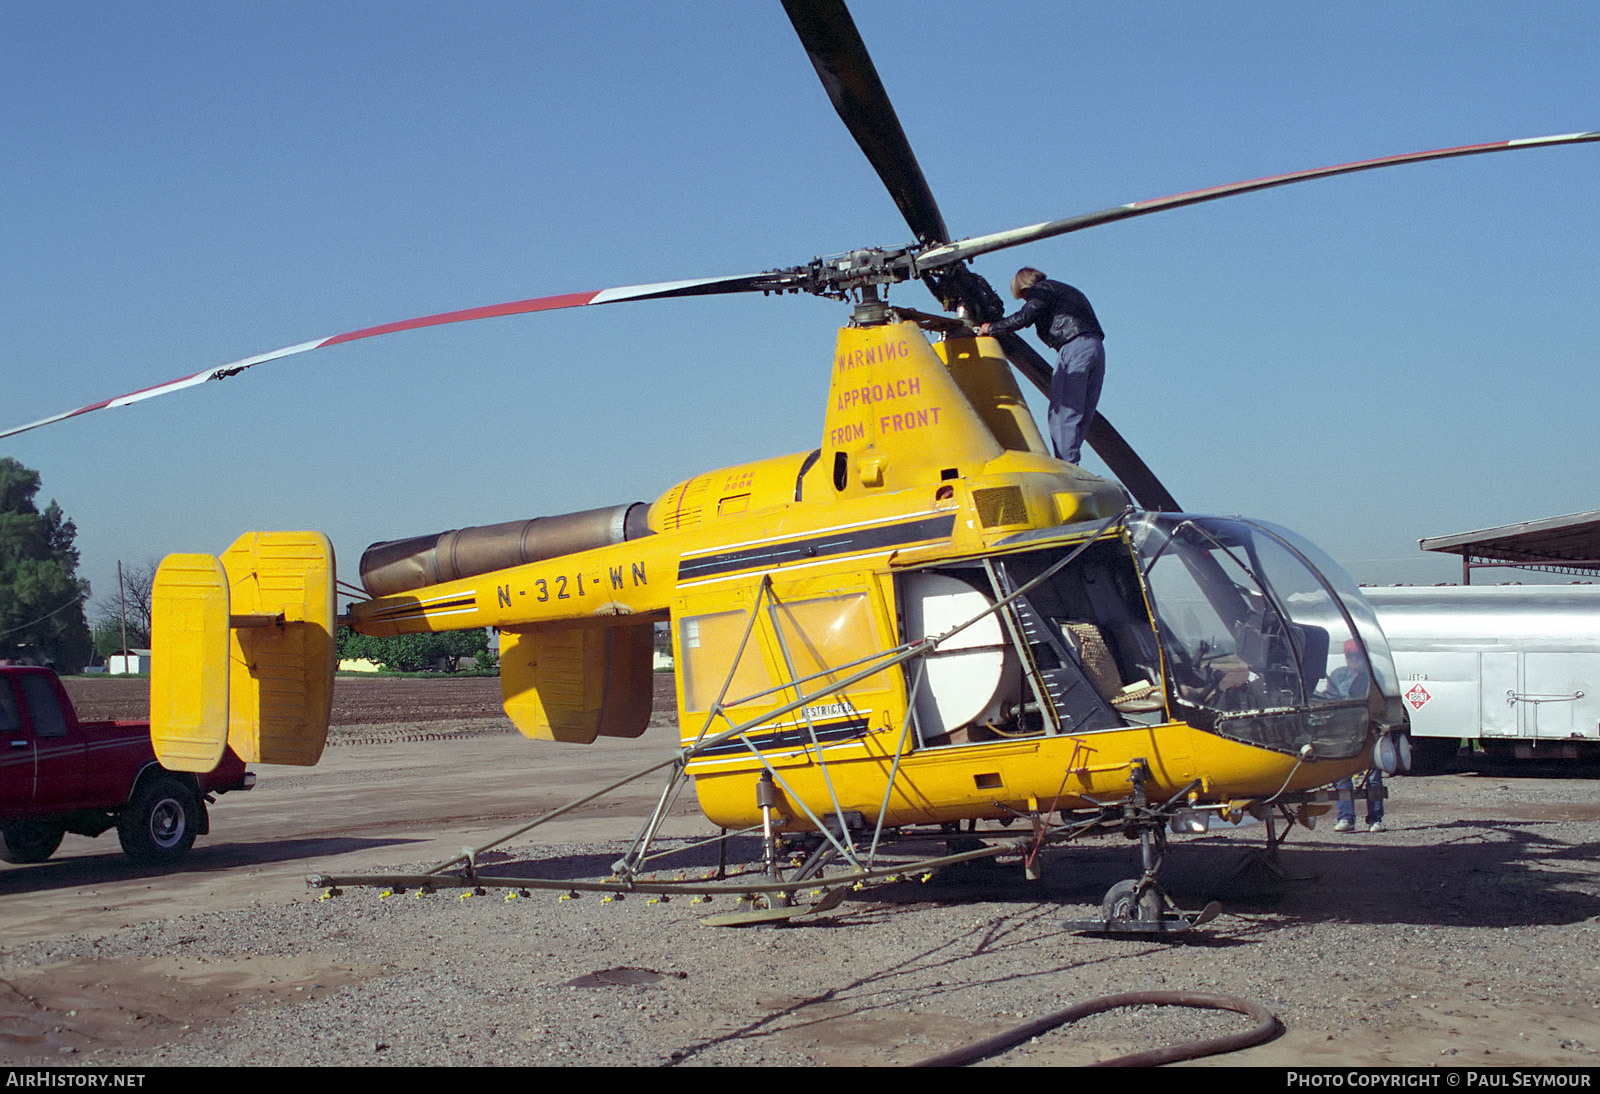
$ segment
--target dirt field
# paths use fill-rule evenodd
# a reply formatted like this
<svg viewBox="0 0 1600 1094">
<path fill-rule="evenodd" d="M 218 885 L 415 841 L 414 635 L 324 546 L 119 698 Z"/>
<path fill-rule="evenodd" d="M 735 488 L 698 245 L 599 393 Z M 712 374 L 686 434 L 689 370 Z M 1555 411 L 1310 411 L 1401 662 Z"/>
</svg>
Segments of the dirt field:
<svg viewBox="0 0 1600 1094">
<path fill-rule="evenodd" d="M 664 1064 L 903 1064 L 1094 996 L 1134 990 L 1219 991 L 1263 1002 L 1285 1025 L 1278 1040 L 1213 1063 L 1593 1066 L 1600 1043 L 1600 796 L 1595 778 L 1466 775 L 1394 780 L 1386 833 L 1300 832 L 1284 859 L 1295 880 L 1273 904 L 1226 898 L 1224 915 L 1184 941 L 1103 938 L 1064 932 L 1062 920 L 1090 917 L 1107 885 L 1135 871 L 1136 849 L 1115 839 L 1049 853 L 1043 881 L 1027 882 L 1014 862 L 859 891 L 830 915 L 790 928 L 706 929 L 697 920 L 723 907 L 550 895 L 389 897 L 358 888 L 318 903 L 305 875 L 426 865 L 671 751 L 671 731 L 581 749 L 523 741 L 500 716 L 494 679 L 427 681 L 341 680 L 333 746 L 317 769 L 263 768 L 255 791 L 222 798 L 185 868 L 165 874 L 127 865 L 112 838 L 70 838 L 50 864 L 0 868 L 0 1063 Z M 660 784 L 651 778 L 512 843 L 495 871 L 545 877 L 603 876 L 653 802 Z M 1080 1063 L 1240 1026 L 1232 1016 L 1136 1008 L 1094 1018 L 1010 1052 L 1005 1064 Z M 1164 879 L 1179 902 L 1193 907 L 1221 888 L 1253 830 L 1176 841 Z M 71 686 L 87 717 L 141 716 L 137 681 L 81 680 Z M 689 800 L 673 813 L 666 837 L 678 845 L 710 831 Z M 699 876 L 712 852 L 700 849 L 664 872 Z"/>
<path fill-rule="evenodd" d="M 514 730 L 502 717 L 499 679 L 487 677 L 391 678 L 342 676 L 337 679 L 332 725 L 341 729 L 374 724 L 391 724 L 402 721 L 431 724 L 460 721 L 494 721 L 508 733 Z M 80 717 L 89 720 L 146 720 L 149 712 L 148 681 L 141 679 L 83 676 L 64 681 Z M 657 709 L 671 711 L 671 677 L 665 674 L 658 676 Z"/>
</svg>

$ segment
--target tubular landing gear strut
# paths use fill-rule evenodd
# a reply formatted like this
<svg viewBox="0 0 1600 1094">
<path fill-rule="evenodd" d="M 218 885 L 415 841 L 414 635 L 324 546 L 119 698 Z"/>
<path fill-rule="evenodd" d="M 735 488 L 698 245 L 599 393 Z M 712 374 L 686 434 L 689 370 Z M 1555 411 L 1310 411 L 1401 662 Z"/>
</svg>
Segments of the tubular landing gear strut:
<svg viewBox="0 0 1600 1094">
<path fill-rule="evenodd" d="M 1192 788 L 1192 784 L 1168 801 L 1153 807 L 1149 805 L 1145 788 L 1149 770 L 1143 760 L 1135 762 L 1131 779 L 1133 790 L 1132 799 L 1120 807 L 1120 815 L 1114 821 L 1129 838 L 1138 838 L 1141 845 L 1142 874 L 1137 878 L 1118 882 L 1108 890 L 1102 902 L 1102 918 L 1095 920 L 1065 921 L 1062 926 L 1071 931 L 1121 934 L 1153 934 L 1183 932 L 1208 922 L 1220 914 L 1220 904 L 1213 900 L 1197 913 L 1185 913 L 1158 883 L 1157 876 L 1166 852 L 1167 828 L 1176 807 Z"/>
</svg>

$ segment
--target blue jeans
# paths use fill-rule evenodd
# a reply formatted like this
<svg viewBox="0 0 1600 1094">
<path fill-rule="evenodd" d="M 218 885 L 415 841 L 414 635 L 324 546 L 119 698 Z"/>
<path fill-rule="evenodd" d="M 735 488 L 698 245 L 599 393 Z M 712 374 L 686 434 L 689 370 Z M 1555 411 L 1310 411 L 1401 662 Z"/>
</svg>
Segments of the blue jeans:
<svg viewBox="0 0 1600 1094">
<path fill-rule="evenodd" d="M 1352 777 L 1337 781 L 1335 786 L 1339 793 L 1337 809 L 1337 820 L 1355 822 L 1355 807 L 1353 795 L 1354 785 Z M 1366 823 L 1370 825 L 1383 819 L 1384 798 L 1380 795 L 1376 797 L 1368 796 L 1366 808 Z M 1382 773 L 1374 767 L 1368 774 L 1367 789 L 1381 791 L 1383 786 Z"/>
<path fill-rule="evenodd" d="M 1080 459 L 1082 441 L 1095 414 L 1104 378 L 1105 357 L 1102 337 L 1083 335 L 1068 342 L 1060 350 L 1057 366 L 1052 374 L 1048 426 L 1056 457 L 1076 465 Z"/>
</svg>

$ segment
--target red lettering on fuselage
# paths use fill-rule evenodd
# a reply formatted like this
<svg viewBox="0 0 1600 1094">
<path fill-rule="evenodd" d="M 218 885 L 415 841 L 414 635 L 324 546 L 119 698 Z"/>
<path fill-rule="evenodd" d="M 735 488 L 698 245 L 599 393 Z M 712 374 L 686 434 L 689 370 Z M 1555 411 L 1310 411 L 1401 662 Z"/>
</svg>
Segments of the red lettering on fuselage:
<svg viewBox="0 0 1600 1094">
<path fill-rule="evenodd" d="M 938 425 L 940 407 L 931 407 L 925 410 L 911 411 L 900 414 L 887 415 L 880 417 L 880 434 L 915 430 Z"/>
<path fill-rule="evenodd" d="M 836 369 L 842 372 L 903 357 L 909 356 L 910 352 L 909 342 L 903 340 L 880 344 L 836 355 Z"/>
<path fill-rule="evenodd" d="M 837 409 L 846 410 L 852 407 L 890 400 L 908 398 L 920 393 L 920 377 L 912 376 L 840 391 L 838 398 Z"/>
</svg>

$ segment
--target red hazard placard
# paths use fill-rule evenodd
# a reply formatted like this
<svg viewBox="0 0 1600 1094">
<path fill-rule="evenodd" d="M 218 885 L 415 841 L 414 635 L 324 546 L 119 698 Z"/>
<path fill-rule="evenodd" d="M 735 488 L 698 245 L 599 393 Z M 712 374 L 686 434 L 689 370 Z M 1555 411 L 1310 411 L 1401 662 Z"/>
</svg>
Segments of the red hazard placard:
<svg viewBox="0 0 1600 1094">
<path fill-rule="evenodd" d="M 1420 683 L 1416 683 L 1405 695 L 1405 699 L 1415 709 L 1420 710 L 1432 697 L 1429 691 Z"/>
</svg>

